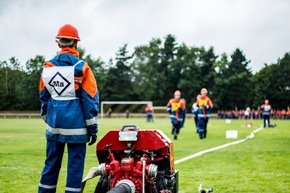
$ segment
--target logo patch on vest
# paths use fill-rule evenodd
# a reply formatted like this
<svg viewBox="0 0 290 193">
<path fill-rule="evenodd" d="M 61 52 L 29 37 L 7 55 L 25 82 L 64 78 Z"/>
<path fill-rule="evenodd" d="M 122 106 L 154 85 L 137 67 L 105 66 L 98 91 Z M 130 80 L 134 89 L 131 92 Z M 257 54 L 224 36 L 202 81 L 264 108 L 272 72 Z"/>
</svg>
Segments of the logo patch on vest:
<svg viewBox="0 0 290 193">
<path fill-rule="evenodd" d="M 53 78 L 49 81 L 49 85 L 54 88 L 55 92 L 60 96 L 69 86 L 71 83 L 58 72 L 52 77 Z"/>
</svg>

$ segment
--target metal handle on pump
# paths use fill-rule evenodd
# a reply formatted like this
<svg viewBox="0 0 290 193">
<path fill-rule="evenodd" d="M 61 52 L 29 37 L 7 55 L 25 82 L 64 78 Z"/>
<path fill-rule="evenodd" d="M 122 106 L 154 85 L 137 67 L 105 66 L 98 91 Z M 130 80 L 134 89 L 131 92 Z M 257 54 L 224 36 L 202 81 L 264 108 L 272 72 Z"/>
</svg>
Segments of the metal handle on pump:
<svg viewBox="0 0 290 193">
<path fill-rule="evenodd" d="M 131 130 L 133 127 L 134 131 L 138 131 L 138 127 L 135 125 L 123 125 L 123 128 L 122 126 L 121 131 L 123 131 L 127 128 L 129 130 Z"/>
<path fill-rule="evenodd" d="M 119 141 L 126 141 L 128 142 L 133 141 L 137 141 L 138 137 L 138 129 L 136 125 L 124 125 L 119 132 Z"/>
</svg>

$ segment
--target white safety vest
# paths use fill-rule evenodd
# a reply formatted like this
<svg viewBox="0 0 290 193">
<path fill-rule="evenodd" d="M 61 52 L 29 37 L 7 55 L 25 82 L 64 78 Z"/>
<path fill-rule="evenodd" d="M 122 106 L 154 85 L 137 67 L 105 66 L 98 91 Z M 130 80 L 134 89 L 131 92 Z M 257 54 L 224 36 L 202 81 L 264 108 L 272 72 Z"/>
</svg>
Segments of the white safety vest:
<svg viewBox="0 0 290 193">
<path fill-rule="evenodd" d="M 74 74 L 75 66 L 81 62 L 83 61 L 81 60 L 74 65 L 72 66 L 57 66 L 46 68 L 44 68 L 42 74 L 42 78 L 46 88 L 49 92 L 50 93 L 52 98 L 56 100 L 68 100 L 77 99 L 76 94 L 75 96 L 74 78 Z"/>
<path fill-rule="evenodd" d="M 264 107 L 264 111 L 270 111 L 270 105 L 265 105 Z"/>
</svg>

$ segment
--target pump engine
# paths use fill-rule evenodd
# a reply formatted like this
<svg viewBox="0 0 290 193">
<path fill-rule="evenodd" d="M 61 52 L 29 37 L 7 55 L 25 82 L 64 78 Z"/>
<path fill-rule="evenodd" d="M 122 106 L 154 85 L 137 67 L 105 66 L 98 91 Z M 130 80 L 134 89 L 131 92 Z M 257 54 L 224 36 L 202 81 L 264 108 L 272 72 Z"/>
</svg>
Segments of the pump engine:
<svg viewBox="0 0 290 193">
<path fill-rule="evenodd" d="M 97 176 L 100 176 L 99 180 L 96 186 L 94 193 L 178 193 L 178 170 L 174 168 L 174 154 L 172 141 L 160 130 L 139 130 L 136 125 L 125 125 L 119 130 L 111 130 L 97 143 L 96 150 L 96 155 L 100 166 L 92 168 L 83 180 L 83 190 L 87 181 L 88 180 Z"/>
</svg>

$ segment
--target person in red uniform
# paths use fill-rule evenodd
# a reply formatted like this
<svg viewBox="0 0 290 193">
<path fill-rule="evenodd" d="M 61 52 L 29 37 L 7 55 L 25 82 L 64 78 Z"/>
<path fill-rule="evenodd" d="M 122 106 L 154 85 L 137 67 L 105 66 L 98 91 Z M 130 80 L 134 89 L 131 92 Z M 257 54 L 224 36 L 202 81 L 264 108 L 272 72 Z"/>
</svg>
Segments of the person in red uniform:
<svg viewBox="0 0 290 193">
<path fill-rule="evenodd" d="M 202 139 L 206 138 L 207 134 L 207 127 L 208 121 L 210 117 L 210 113 L 212 108 L 213 108 L 213 104 L 211 100 L 207 95 L 208 92 L 206 88 L 202 88 L 201 91 L 201 97 L 197 100 L 198 112 L 198 134 L 200 138 L 201 139 Z"/>
<path fill-rule="evenodd" d="M 269 128 L 271 124 L 270 123 L 270 117 L 271 105 L 270 105 L 268 100 L 265 100 L 264 104 L 262 105 L 261 106 L 263 119 L 264 125 L 264 129 L 266 126 L 267 123 Z"/>
<path fill-rule="evenodd" d="M 56 37 L 56 41 L 61 49 L 59 53 L 52 59 L 46 62 L 41 75 L 39 86 L 39 93 L 41 104 L 41 115 L 46 124 L 46 159 L 39 185 L 38 193 L 55 193 L 57 188 L 57 183 L 62 162 L 65 146 L 67 146 L 68 158 L 68 163 L 65 193 L 77 193 L 81 192 L 82 179 L 86 152 L 86 144 L 88 141 L 90 146 L 95 143 L 97 138 L 98 126 L 96 119 L 98 114 L 99 102 L 99 94 L 96 81 L 92 71 L 87 63 L 79 58 L 79 53 L 77 50 L 77 45 L 80 40 L 77 29 L 70 24 L 66 24 L 60 28 Z"/>
<path fill-rule="evenodd" d="M 177 89 L 174 93 L 174 98 L 170 99 L 166 107 L 167 111 L 169 114 L 171 120 L 172 126 L 172 134 L 174 135 L 174 139 L 177 140 L 180 130 L 183 126 L 183 122 L 185 114 L 185 109 L 186 109 L 185 105 L 184 100 L 181 100 L 181 92 L 178 90 Z"/>
</svg>

